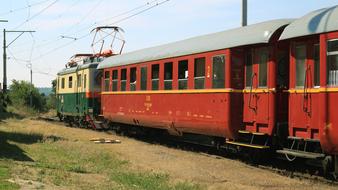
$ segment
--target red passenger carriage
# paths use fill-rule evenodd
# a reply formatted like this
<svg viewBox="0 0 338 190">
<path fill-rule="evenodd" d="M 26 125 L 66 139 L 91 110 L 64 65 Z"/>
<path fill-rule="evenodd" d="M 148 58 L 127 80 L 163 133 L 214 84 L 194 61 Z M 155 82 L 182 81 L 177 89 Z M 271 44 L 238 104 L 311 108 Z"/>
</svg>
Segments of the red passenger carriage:
<svg viewBox="0 0 338 190">
<path fill-rule="evenodd" d="M 289 108 L 289 146 L 283 150 L 277 151 L 294 158 L 299 157 L 323 160 L 324 168 L 328 170 L 335 169 L 338 174 L 338 88 L 338 24 L 337 20 L 338 16 L 338 6 L 322 9 L 312 12 L 297 20 L 288 26 L 283 33 L 280 39 L 290 43 L 290 71 Z"/>
<path fill-rule="evenodd" d="M 228 139 L 236 139 L 238 131 L 243 129 L 242 119 L 243 101 L 242 92 L 244 81 L 244 58 L 247 50 L 265 48 L 273 50 L 277 47 L 271 42 L 276 40 L 284 27 L 289 24 L 291 20 L 275 20 L 223 32 L 198 37 L 166 45 L 146 49 L 112 57 L 107 59 L 99 65 L 99 69 L 104 69 L 102 100 L 102 112 L 105 118 L 115 122 L 168 130 L 172 134 L 178 135 L 191 134 L 199 134 L 213 137 L 223 143 Z M 273 88 L 272 84 L 268 88 Z"/>
</svg>

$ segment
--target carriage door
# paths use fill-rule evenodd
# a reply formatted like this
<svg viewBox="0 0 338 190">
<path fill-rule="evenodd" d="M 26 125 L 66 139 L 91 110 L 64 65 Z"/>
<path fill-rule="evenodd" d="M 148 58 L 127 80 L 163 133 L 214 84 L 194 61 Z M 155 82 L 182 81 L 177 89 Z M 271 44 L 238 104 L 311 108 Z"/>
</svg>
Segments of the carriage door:
<svg viewBox="0 0 338 190">
<path fill-rule="evenodd" d="M 246 130 L 252 132 L 268 133 L 269 109 L 269 101 L 268 78 L 269 49 L 264 47 L 265 48 L 256 48 L 247 53 L 247 58 L 245 72 L 246 78 L 244 94 L 244 122 L 246 126 Z"/>
<path fill-rule="evenodd" d="M 291 124 L 293 130 L 290 136 L 296 136 L 306 138 L 317 138 L 315 137 L 318 133 L 318 129 L 317 118 L 319 115 L 318 110 L 319 112 L 318 103 L 318 98 L 319 94 L 315 92 L 319 89 L 319 44 L 311 42 L 306 43 L 295 44 L 293 47 L 293 67 L 296 71 L 290 74 L 294 76 L 294 91 L 291 91 L 290 96 L 290 111 L 289 115 Z"/>
</svg>

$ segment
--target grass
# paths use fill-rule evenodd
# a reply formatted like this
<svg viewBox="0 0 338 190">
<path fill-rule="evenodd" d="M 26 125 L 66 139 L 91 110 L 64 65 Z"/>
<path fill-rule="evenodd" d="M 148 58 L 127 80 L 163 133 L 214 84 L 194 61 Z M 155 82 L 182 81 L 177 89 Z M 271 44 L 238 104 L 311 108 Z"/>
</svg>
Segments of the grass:
<svg viewBox="0 0 338 190">
<path fill-rule="evenodd" d="M 168 174 L 143 171 L 131 169 L 131 165 L 128 161 L 120 159 L 117 155 L 112 152 L 108 152 L 101 146 L 86 141 L 74 140 L 52 135 L 40 134 L 32 133 L 28 127 L 18 127 L 8 128 L 0 125 L 0 137 L 1 147 L 9 145 L 9 151 L 17 151 L 13 154 L 29 158 L 27 159 L 20 159 L 20 157 L 7 157 L 3 154 L 0 158 L 0 189 L 16 189 L 20 186 L 6 181 L 11 178 L 18 178 L 43 184 L 46 189 L 56 187 L 61 187 L 69 189 L 109 189 L 154 190 L 168 190 L 172 189 L 177 190 L 192 190 L 203 189 L 198 185 L 187 182 L 183 182 L 173 183 Z M 14 122 L 24 122 L 19 120 Z"/>
<path fill-rule="evenodd" d="M 8 180 L 10 177 L 9 171 L 8 167 L 1 164 L 0 167 L 0 189 L 3 190 L 12 190 L 19 189 L 19 185 L 9 182 Z"/>
</svg>

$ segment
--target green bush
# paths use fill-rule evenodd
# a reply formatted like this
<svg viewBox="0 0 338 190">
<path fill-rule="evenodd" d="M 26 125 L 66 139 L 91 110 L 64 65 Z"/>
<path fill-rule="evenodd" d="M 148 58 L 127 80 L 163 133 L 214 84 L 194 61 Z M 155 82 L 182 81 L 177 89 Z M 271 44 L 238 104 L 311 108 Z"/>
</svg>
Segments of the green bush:
<svg viewBox="0 0 338 190">
<path fill-rule="evenodd" d="M 37 88 L 33 87 L 35 86 L 26 81 L 19 81 L 13 80 L 11 85 L 10 86 L 8 94 L 9 98 L 10 104 L 18 108 L 23 106 L 30 107 L 37 111 L 44 112 L 42 111 L 47 111 L 47 106 L 46 97 L 44 94 L 40 94 Z M 32 95 L 32 106 L 30 106 L 30 98 Z"/>
</svg>

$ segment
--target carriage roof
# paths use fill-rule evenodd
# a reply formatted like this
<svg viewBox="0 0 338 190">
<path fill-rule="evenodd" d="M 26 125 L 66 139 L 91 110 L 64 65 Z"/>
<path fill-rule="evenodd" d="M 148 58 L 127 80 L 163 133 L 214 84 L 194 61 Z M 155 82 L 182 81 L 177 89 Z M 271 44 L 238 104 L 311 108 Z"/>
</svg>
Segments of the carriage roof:
<svg viewBox="0 0 338 190">
<path fill-rule="evenodd" d="M 194 54 L 198 53 L 224 49 L 228 48 L 255 44 L 268 43 L 275 32 L 279 29 L 287 25 L 294 20 L 291 19 L 279 19 L 260 23 L 238 28 L 192 38 L 172 43 L 144 49 L 110 57 L 99 64 L 98 69 L 102 69 L 111 67 L 124 65 L 144 62 L 158 60 L 168 58 Z"/>
<path fill-rule="evenodd" d="M 280 40 L 289 39 L 304 36 L 329 32 L 338 30 L 338 20 L 337 22 L 338 14 L 338 5 L 333 7 L 320 9 L 309 13 L 306 15 L 296 20 L 286 27 L 282 34 L 280 38 Z"/>
</svg>

